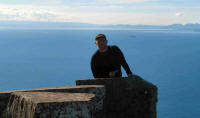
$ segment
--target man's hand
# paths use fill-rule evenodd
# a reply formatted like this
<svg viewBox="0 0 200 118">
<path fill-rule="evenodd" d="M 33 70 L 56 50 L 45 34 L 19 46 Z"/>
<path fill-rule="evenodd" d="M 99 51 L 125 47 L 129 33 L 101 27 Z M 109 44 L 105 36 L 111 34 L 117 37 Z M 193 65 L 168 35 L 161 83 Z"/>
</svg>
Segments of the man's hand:
<svg viewBox="0 0 200 118">
<path fill-rule="evenodd" d="M 112 78 L 116 76 L 116 73 L 119 71 L 117 70 L 115 71 L 109 72 L 109 76 Z"/>
<path fill-rule="evenodd" d="M 132 74 L 128 74 L 128 78 L 132 78 L 135 79 L 135 76 Z"/>
</svg>

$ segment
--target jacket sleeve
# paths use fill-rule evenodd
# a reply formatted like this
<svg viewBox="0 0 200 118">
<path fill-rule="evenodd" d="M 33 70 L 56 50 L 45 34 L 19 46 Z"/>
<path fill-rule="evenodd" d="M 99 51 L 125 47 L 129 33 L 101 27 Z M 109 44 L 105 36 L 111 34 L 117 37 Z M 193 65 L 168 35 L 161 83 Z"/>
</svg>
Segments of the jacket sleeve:
<svg viewBox="0 0 200 118">
<path fill-rule="evenodd" d="M 96 69 L 94 56 L 92 56 L 91 62 L 90 66 L 91 64 L 92 75 L 93 73 L 94 78 L 98 78 L 97 69 Z"/>
<path fill-rule="evenodd" d="M 120 59 L 121 64 L 125 71 L 126 71 L 127 75 L 132 74 L 131 70 L 130 70 L 129 66 L 126 61 L 124 56 L 121 50 L 116 46 L 116 50 L 118 51 Z"/>
</svg>

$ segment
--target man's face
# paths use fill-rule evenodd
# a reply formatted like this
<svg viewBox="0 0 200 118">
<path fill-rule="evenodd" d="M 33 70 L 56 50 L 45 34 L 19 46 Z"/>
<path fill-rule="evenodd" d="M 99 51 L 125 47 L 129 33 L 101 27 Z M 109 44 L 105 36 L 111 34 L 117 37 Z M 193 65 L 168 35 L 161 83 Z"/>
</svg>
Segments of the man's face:
<svg viewBox="0 0 200 118">
<path fill-rule="evenodd" d="M 104 38 L 100 38 L 96 39 L 95 43 L 100 50 L 104 50 L 107 46 L 107 40 Z"/>
</svg>

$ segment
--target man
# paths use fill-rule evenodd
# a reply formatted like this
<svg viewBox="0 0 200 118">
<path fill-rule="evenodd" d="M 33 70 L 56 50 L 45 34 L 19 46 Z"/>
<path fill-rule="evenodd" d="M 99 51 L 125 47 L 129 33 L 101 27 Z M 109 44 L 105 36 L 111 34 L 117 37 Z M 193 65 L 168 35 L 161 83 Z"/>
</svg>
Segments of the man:
<svg viewBox="0 0 200 118">
<path fill-rule="evenodd" d="M 122 77 L 121 66 L 125 69 L 126 72 L 129 77 L 132 77 L 132 73 L 125 59 L 123 54 L 120 49 L 116 46 L 108 46 L 107 44 L 107 40 L 105 35 L 103 34 L 97 34 L 95 39 L 95 43 L 98 48 L 98 49 L 93 55 L 91 59 L 91 69 L 94 77 L 97 78 L 107 78 L 118 77 Z"/>
</svg>

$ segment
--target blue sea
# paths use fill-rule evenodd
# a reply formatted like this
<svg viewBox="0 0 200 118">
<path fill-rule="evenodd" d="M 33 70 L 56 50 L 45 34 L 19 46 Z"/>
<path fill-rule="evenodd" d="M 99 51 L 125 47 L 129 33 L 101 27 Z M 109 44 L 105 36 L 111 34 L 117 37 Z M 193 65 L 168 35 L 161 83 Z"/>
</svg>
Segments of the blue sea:
<svg viewBox="0 0 200 118">
<path fill-rule="evenodd" d="M 80 79 L 93 78 L 90 68 L 90 58 L 97 48 L 94 43 L 94 38 L 97 33 L 105 33 L 107 37 L 109 45 L 117 45 L 122 50 L 129 65 L 134 74 L 138 75 L 157 86 L 159 90 L 158 91 L 157 118 L 199 118 L 200 114 L 200 36 L 200 32 L 184 31 L 170 31 L 148 30 L 68 30 L 6 30 L 0 30 L 0 91 L 19 89 L 24 89 L 39 88 L 55 86 L 68 86 L 75 85 L 75 80 Z M 123 76 L 127 75 L 123 70 Z"/>
</svg>

